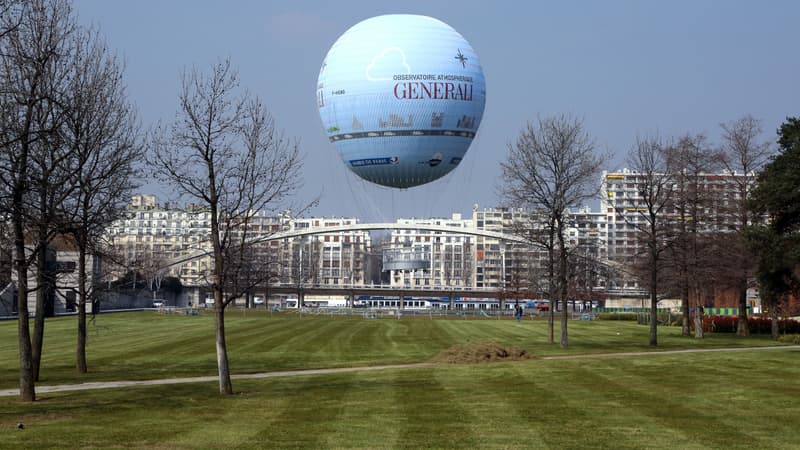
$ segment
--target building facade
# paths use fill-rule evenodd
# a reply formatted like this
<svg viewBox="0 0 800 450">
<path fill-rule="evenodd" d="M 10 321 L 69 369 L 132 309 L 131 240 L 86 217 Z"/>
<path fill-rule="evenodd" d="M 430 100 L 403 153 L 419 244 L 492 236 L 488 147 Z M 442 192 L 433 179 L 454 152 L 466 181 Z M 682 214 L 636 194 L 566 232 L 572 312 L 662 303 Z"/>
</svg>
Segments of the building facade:
<svg viewBox="0 0 800 450">
<path fill-rule="evenodd" d="M 307 283 L 322 285 L 362 284 L 365 280 L 365 256 L 371 248 L 370 232 L 341 229 L 359 222 L 353 218 L 292 218 L 289 212 L 273 215 L 262 212 L 250 212 L 231 233 L 232 240 L 242 239 L 255 242 L 247 247 L 252 251 L 252 277 L 284 284 Z M 107 230 L 106 235 L 116 268 L 112 276 L 117 278 L 134 269 L 147 276 L 159 272 L 160 276 L 171 276 L 179 278 L 184 286 L 202 288 L 210 283 L 211 259 L 209 255 L 187 258 L 202 252 L 210 253 L 211 216 L 208 211 L 193 205 L 182 208 L 171 208 L 167 205 L 159 205 L 154 196 L 133 196 L 126 218 L 114 222 Z M 290 237 L 271 239 L 278 232 L 302 231 L 310 228 L 324 230 L 311 236 Z M 327 233 L 324 228 L 339 228 Z M 172 262 L 185 259 L 177 265 Z"/>
<path fill-rule="evenodd" d="M 396 222 L 409 228 L 392 231 L 389 239 L 382 248 L 382 270 L 388 273 L 389 285 L 396 287 L 435 287 L 474 286 L 474 236 L 458 233 L 457 229 L 473 230 L 473 222 L 469 219 L 463 219 L 460 214 L 456 213 L 449 218 L 407 219 L 400 219 Z M 418 229 L 426 226 L 447 226 L 455 231 L 437 231 Z"/>
<path fill-rule="evenodd" d="M 668 236 L 684 224 L 691 224 L 699 233 L 729 232 L 738 228 L 739 213 L 744 199 L 755 181 L 755 174 L 719 173 L 706 173 L 690 174 L 680 173 L 668 176 L 658 174 L 658 183 L 663 184 L 659 203 L 663 204 L 658 217 L 659 225 L 667 230 L 663 235 Z M 647 207 L 642 194 L 648 184 L 656 184 L 644 175 L 628 169 L 615 172 L 603 172 L 601 182 L 600 215 L 604 215 L 606 224 L 604 239 L 606 243 L 606 259 L 612 264 L 623 269 L 632 267 L 637 257 L 642 251 L 641 230 L 647 223 Z M 644 293 L 634 277 L 625 270 L 619 270 L 608 289 Z"/>
</svg>

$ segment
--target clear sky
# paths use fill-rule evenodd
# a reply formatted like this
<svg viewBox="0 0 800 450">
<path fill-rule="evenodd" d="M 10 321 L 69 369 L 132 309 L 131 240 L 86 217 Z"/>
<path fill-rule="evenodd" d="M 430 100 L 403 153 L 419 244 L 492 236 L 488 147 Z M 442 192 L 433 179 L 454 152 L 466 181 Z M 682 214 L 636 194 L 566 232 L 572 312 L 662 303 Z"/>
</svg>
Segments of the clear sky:
<svg viewBox="0 0 800 450">
<path fill-rule="evenodd" d="M 636 135 L 658 133 L 662 138 L 703 131 L 716 143 L 720 124 L 750 114 L 763 120 L 766 139 L 774 140 L 775 131 L 786 116 L 800 116 L 800 64 L 797 29 L 800 18 L 800 0 L 745 1 L 737 0 L 519 1 L 323 1 L 77 0 L 75 6 L 81 22 L 99 25 L 109 43 L 126 60 L 126 83 L 145 126 L 175 117 L 180 70 L 193 65 L 204 68 L 228 56 L 239 69 L 243 86 L 263 97 L 281 130 L 300 139 L 304 155 L 305 186 L 298 194 L 299 200 L 321 196 L 320 205 L 305 215 L 358 217 L 366 221 L 391 221 L 400 217 L 447 217 L 455 211 L 469 216 L 475 203 L 481 208 L 502 205 L 496 193 L 500 175 L 499 163 L 506 156 L 507 146 L 530 119 L 564 112 L 581 117 L 596 143 L 615 157 L 607 169 L 620 169 Z M 488 102 L 478 134 L 460 166 L 441 180 L 408 190 L 389 189 L 364 182 L 347 170 L 323 131 L 314 97 L 319 68 L 331 44 L 350 27 L 365 18 L 388 13 L 423 14 L 443 20 L 465 37 L 479 55 L 486 79 Z M 163 198 L 165 192 L 148 185 L 147 189 Z"/>
</svg>

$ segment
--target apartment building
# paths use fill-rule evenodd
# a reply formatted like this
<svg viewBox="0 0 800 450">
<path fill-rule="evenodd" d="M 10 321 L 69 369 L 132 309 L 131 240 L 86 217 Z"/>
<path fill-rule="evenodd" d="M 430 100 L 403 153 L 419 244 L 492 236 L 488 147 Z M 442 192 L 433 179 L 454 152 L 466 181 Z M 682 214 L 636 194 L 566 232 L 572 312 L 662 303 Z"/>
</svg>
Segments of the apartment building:
<svg viewBox="0 0 800 450">
<path fill-rule="evenodd" d="M 120 276 L 129 270 L 134 269 L 144 272 L 160 270 L 173 259 L 184 257 L 196 251 L 210 250 L 210 212 L 191 205 L 185 208 L 173 209 L 167 205 L 159 206 L 154 195 L 134 195 L 130 204 L 126 218 L 115 221 L 106 231 L 106 238 L 110 245 L 111 257 L 109 263 L 113 263 L 116 269 L 113 275 Z M 210 258 L 199 258 L 180 265 L 166 267 L 165 275 L 179 277 L 185 285 L 194 286 L 205 283 L 207 271 L 210 267 Z"/>
<path fill-rule="evenodd" d="M 312 229 L 323 231 L 306 236 L 287 238 L 269 243 L 275 248 L 280 248 L 282 253 L 280 260 L 280 281 L 285 284 L 304 283 L 327 286 L 362 285 L 368 282 L 369 255 L 372 247 L 370 231 L 347 229 L 359 223 L 356 218 L 298 218 L 292 219 L 287 217 L 285 231 L 296 232 Z M 324 231 L 331 228 L 329 232 Z"/>
<path fill-rule="evenodd" d="M 390 286 L 403 287 L 424 287 L 471 286 L 474 278 L 474 236 L 458 233 L 457 229 L 473 230 L 473 220 L 462 218 L 461 214 L 455 212 L 450 218 L 398 219 L 396 223 L 410 227 L 407 229 L 393 230 L 382 251 L 382 270 L 388 273 Z M 419 229 L 428 226 L 436 227 L 442 226 L 454 229 L 454 231 L 443 231 Z"/>
<path fill-rule="evenodd" d="M 232 233 L 233 238 L 259 241 L 251 246 L 254 270 L 269 271 L 271 282 L 288 283 L 311 282 L 324 285 L 339 285 L 363 283 L 365 266 L 364 257 L 371 247 L 369 232 L 346 229 L 351 225 L 358 224 L 357 218 L 292 218 L 289 212 L 273 215 L 262 212 L 251 212 L 240 222 Z M 211 260 L 209 256 L 198 257 L 173 265 L 169 263 L 196 253 L 211 250 L 210 235 L 210 212 L 194 205 L 178 208 L 158 204 L 154 195 L 138 195 L 133 197 L 126 218 L 116 221 L 106 232 L 116 263 L 116 277 L 133 268 L 142 272 L 159 271 L 163 274 L 180 278 L 183 286 L 202 287 L 209 283 Z M 332 228 L 330 233 L 323 232 L 308 236 L 291 236 L 279 239 L 266 239 L 280 232 L 299 232 L 311 228 L 318 229 Z"/>
<path fill-rule="evenodd" d="M 677 226 L 680 220 L 689 221 L 702 232 L 736 230 L 738 217 L 737 212 L 743 198 L 756 179 L 753 174 L 721 173 L 714 174 L 678 175 L 669 178 L 664 190 L 665 206 L 661 213 L 666 226 Z M 644 215 L 646 207 L 642 197 L 642 189 L 647 181 L 643 175 L 627 169 L 616 172 L 603 172 L 601 182 L 600 214 L 605 216 L 606 227 L 605 240 L 608 260 L 620 266 L 629 266 L 641 248 L 638 229 L 646 223 Z M 613 288 L 634 290 L 639 288 L 637 282 L 630 276 L 622 276 Z M 691 189 L 698 200 L 690 208 L 681 204 L 681 191 Z"/>
<path fill-rule="evenodd" d="M 506 235 L 523 237 L 527 243 L 481 236 L 476 237 L 476 257 L 475 286 L 497 288 L 511 292 L 527 292 L 531 298 L 544 296 L 548 289 L 547 282 L 547 273 L 548 261 L 546 223 L 545 218 L 534 212 L 521 209 L 501 208 L 491 208 L 480 210 L 476 208 L 473 213 L 476 230 L 491 231 Z M 587 206 L 574 211 L 567 211 L 566 245 L 570 248 L 575 261 L 574 265 L 584 261 L 603 259 L 606 255 L 605 236 L 606 231 L 605 215 L 594 212 Z M 605 280 L 596 276 L 592 281 L 597 289 L 605 288 Z"/>
</svg>

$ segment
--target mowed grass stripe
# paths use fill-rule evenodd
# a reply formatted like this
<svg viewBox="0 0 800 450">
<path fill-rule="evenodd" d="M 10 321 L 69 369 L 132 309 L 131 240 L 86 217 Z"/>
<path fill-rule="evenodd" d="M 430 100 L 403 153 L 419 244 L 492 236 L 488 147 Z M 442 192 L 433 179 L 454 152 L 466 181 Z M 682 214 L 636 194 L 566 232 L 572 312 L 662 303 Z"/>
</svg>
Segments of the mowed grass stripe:
<svg viewBox="0 0 800 450">
<path fill-rule="evenodd" d="M 687 420 L 705 421 L 702 412 L 693 413 L 691 403 L 676 402 L 670 389 L 653 389 L 654 385 L 653 380 L 660 378 L 652 376 L 640 376 L 633 365 L 624 366 L 626 361 L 619 361 L 618 370 L 613 371 L 614 376 L 608 376 L 608 372 L 595 368 L 588 369 L 578 364 L 570 364 L 570 372 L 575 383 L 579 383 L 579 389 L 585 394 L 581 401 L 585 409 L 602 417 L 607 417 L 612 422 L 610 429 L 621 430 L 610 435 L 605 434 L 600 442 L 610 447 L 621 442 L 627 442 L 626 447 L 635 448 L 641 441 L 639 437 L 629 440 L 630 436 L 636 436 L 645 429 L 658 431 L 650 436 L 653 447 L 671 447 L 686 448 L 693 442 L 698 442 L 700 437 L 694 428 L 685 426 Z M 620 401 L 618 392 L 625 396 L 624 400 Z M 596 386 L 603 386 L 603 390 L 591 389 Z M 620 376 L 620 370 L 624 375 Z"/>
<path fill-rule="evenodd" d="M 345 319 L 344 325 L 336 337 L 336 341 L 329 343 L 328 349 L 337 352 L 335 356 L 342 361 L 353 361 L 352 366 L 361 366 L 373 364 L 377 361 L 396 363 L 406 361 L 405 355 L 393 353 L 387 353 L 386 348 L 381 339 L 384 326 L 375 320 L 353 319 Z"/>
<path fill-rule="evenodd" d="M 476 442 L 476 447 L 505 448 L 521 447 L 541 448 L 549 431 L 540 429 L 537 422 L 538 418 L 537 404 L 532 401 L 531 394 L 538 391 L 534 377 L 527 373 L 514 371 L 521 364 L 515 363 L 487 363 L 475 365 L 455 366 L 451 369 L 440 370 L 437 376 L 447 388 L 451 397 L 460 409 L 469 411 L 469 421 L 465 421 L 471 432 L 471 438 Z"/>
<path fill-rule="evenodd" d="M 716 378 L 705 378 L 720 381 L 695 394 L 702 400 L 692 402 L 702 406 L 706 414 L 715 414 L 714 420 L 719 423 L 703 437 L 720 445 L 740 445 L 744 442 L 753 442 L 753 448 L 798 448 L 798 441 L 787 442 L 782 437 L 787 430 L 797 430 L 800 426 L 800 405 L 797 401 L 800 396 L 800 367 L 796 363 L 800 354 L 799 350 L 780 350 L 774 355 L 769 352 L 741 352 L 747 355 L 717 354 L 704 359 L 702 355 L 693 355 L 699 370 L 693 372 L 695 383 L 704 378 L 704 372 L 717 373 Z M 735 435 L 731 430 L 744 435 L 742 439 L 734 442 L 729 436 Z M 744 411 L 754 411 L 743 420 L 737 417 Z"/>
<path fill-rule="evenodd" d="M 725 353 L 633 356 L 622 359 L 540 360 L 464 365 L 449 365 L 410 369 L 236 381 L 234 396 L 219 396 L 215 382 L 48 394 L 32 405 L 9 399 L 0 405 L 0 448 L 61 447 L 214 448 L 332 448 L 687 448 L 796 448 L 798 377 L 795 349 Z M 18 420 L 27 423 L 24 432 L 10 426 Z"/>
<path fill-rule="evenodd" d="M 338 423 L 335 433 L 325 433 L 324 444 L 321 448 L 341 447 L 343 442 L 350 448 L 378 448 L 397 447 L 400 423 L 397 399 L 401 394 L 403 380 L 411 374 L 391 371 L 375 377 L 366 373 L 354 373 L 347 377 L 349 381 L 347 394 L 339 399 L 340 403 L 336 408 Z M 381 398 L 379 402 L 374 401 Z"/>
<path fill-rule="evenodd" d="M 412 373 L 399 373 L 394 382 L 397 386 L 392 400 L 397 406 L 397 418 L 394 422 L 397 430 L 397 441 L 393 443 L 392 447 L 413 447 L 412 442 L 427 448 L 480 448 L 480 440 L 475 437 L 474 426 L 479 414 L 473 407 L 464 408 L 456 394 L 451 389 L 451 382 L 442 380 L 439 376 L 440 370 L 434 369 L 416 371 L 417 377 Z"/>
<path fill-rule="evenodd" d="M 704 360 L 711 360 L 708 366 L 718 368 L 726 364 L 725 357 L 698 354 L 694 355 L 629 358 L 617 360 L 598 360 L 587 366 L 581 365 L 579 361 L 559 361 L 574 377 L 574 391 L 581 394 L 586 410 L 597 409 L 604 419 L 605 426 L 595 437 L 595 446 L 639 448 L 645 435 L 650 446 L 657 448 L 674 446 L 682 448 L 698 447 L 725 448 L 739 447 L 745 442 L 752 448 L 780 448 L 772 438 L 764 439 L 765 435 L 753 434 L 736 414 L 729 414 L 730 410 L 739 408 L 730 396 L 731 391 L 747 389 L 747 380 L 736 378 L 735 372 L 721 371 L 714 377 L 703 376 Z M 664 376 L 665 368 L 671 372 L 673 376 Z M 743 408 L 752 411 L 752 404 Z M 609 436 L 608 429 L 616 431 Z M 688 374 L 696 370 L 697 374 Z M 710 427 L 704 424 L 715 424 Z"/>
<path fill-rule="evenodd" d="M 496 392 L 499 398 L 497 402 L 506 408 L 495 408 L 501 421 L 506 422 L 502 432 L 508 437 L 504 440 L 510 444 L 523 442 L 529 448 L 545 448 L 551 446 L 557 446 L 560 441 L 556 435 L 574 428 L 568 424 L 585 423 L 586 417 L 583 408 L 576 409 L 566 403 L 557 389 L 553 389 L 548 385 L 561 375 L 552 372 L 547 364 L 540 365 L 534 362 L 509 364 L 501 370 L 493 377 L 505 385 L 505 389 L 498 388 L 489 392 Z M 531 370 L 530 364 L 537 364 L 535 372 Z"/>
</svg>

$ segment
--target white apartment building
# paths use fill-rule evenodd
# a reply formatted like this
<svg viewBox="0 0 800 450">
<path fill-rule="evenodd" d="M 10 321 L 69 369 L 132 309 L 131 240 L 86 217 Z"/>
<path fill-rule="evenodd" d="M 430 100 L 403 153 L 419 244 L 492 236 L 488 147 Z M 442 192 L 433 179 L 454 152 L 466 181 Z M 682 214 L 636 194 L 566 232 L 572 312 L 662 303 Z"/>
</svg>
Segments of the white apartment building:
<svg viewBox="0 0 800 450">
<path fill-rule="evenodd" d="M 601 182 L 601 198 L 599 214 L 605 215 L 606 227 L 605 240 L 608 260 L 622 266 L 629 264 L 640 249 L 637 227 L 645 224 L 643 214 L 645 206 L 640 192 L 646 180 L 642 175 L 628 169 L 615 172 L 603 172 Z M 702 204 L 695 212 L 699 217 L 692 217 L 684 212 L 686 220 L 695 221 L 701 231 L 724 231 L 732 229 L 737 219 L 736 210 L 746 192 L 742 192 L 743 187 L 747 190 L 755 180 L 754 174 L 716 173 L 693 176 L 692 182 L 697 184 L 704 197 Z M 677 192 L 680 188 L 677 177 L 668 184 L 669 199 L 664 210 L 666 222 L 675 223 L 680 216 L 680 205 L 678 205 Z M 638 289 L 638 285 L 634 278 L 622 275 L 610 288 L 625 289 Z"/>
<path fill-rule="evenodd" d="M 162 270 L 163 274 L 180 278 L 183 286 L 202 287 L 207 285 L 212 262 L 209 256 L 192 259 L 163 269 L 170 261 L 211 249 L 210 236 L 210 212 L 193 205 L 181 209 L 158 205 L 154 196 L 140 195 L 133 197 L 127 218 L 116 221 L 107 230 L 107 237 L 117 261 L 116 277 L 132 269 L 144 272 Z M 252 246 L 260 264 L 265 264 L 271 274 L 270 282 L 285 283 L 311 282 L 324 285 L 363 284 L 365 277 L 365 256 L 371 247 L 369 231 L 340 230 L 318 233 L 311 236 L 265 240 Z M 248 239 L 266 238 L 276 233 L 345 226 L 359 223 L 355 218 L 292 218 L 288 212 L 277 216 L 256 212 L 249 215 L 248 225 L 235 233 L 247 232 Z"/>
<path fill-rule="evenodd" d="M 425 287 L 468 286 L 529 293 L 529 298 L 541 297 L 546 291 L 547 252 L 541 246 L 486 236 L 461 234 L 456 231 L 435 231 L 412 229 L 417 227 L 440 225 L 473 231 L 486 231 L 504 234 L 510 237 L 521 235 L 523 227 L 543 229 L 544 224 L 536 221 L 531 214 L 521 209 L 493 208 L 479 209 L 475 207 L 471 219 L 463 219 L 460 214 L 453 214 L 451 218 L 400 219 L 396 223 L 408 225 L 410 229 L 393 230 L 383 250 L 383 270 L 389 273 L 389 284 L 398 287 Z M 591 212 L 590 208 L 583 208 L 571 214 L 571 226 L 567 229 L 568 245 L 586 249 L 585 256 L 595 258 L 606 255 L 602 237 L 605 233 L 605 215 Z"/>
<path fill-rule="evenodd" d="M 358 220 L 354 218 L 287 218 L 285 231 L 301 231 L 311 229 L 339 228 L 328 232 L 324 231 L 308 236 L 289 238 L 271 242 L 272 247 L 282 249 L 280 282 L 285 284 L 304 283 L 327 286 L 363 285 L 369 283 L 367 279 L 368 259 L 371 248 L 371 239 L 369 231 L 347 230 L 346 227 L 358 224 Z"/>
<path fill-rule="evenodd" d="M 398 219 L 396 223 L 408 226 L 412 229 L 393 230 L 388 242 L 382 250 L 383 260 L 383 270 L 389 274 L 390 285 L 398 287 L 424 287 L 471 286 L 474 278 L 474 236 L 452 232 L 413 229 L 420 226 L 445 226 L 457 229 L 473 229 L 473 222 L 469 219 L 462 219 L 461 214 L 455 213 L 450 218 Z"/>
<path fill-rule="evenodd" d="M 529 213 L 520 209 L 496 208 L 479 209 L 475 206 L 470 219 L 455 212 L 450 218 L 399 219 L 396 223 L 408 225 L 409 229 L 393 230 L 381 247 L 382 265 L 379 269 L 372 263 L 373 243 L 369 231 L 347 229 L 360 222 L 355 218 L 292 218 L 287 212 L 277 216 L 255 213 L 246 228 L 250 238 L 267 237 L 277 232 L 300 232 L 311 229 L 321 231 L 308 235 L 263 240 L 254 246 L 263 266 L 255 270 L 269 270 L 271 283 L 331 286 L 358 286 L 377 282 L 371 273 L 383 270 L 388 276 L 389 285 L 397 287 L 440 287 L 457 286 L 528 292 L 530 298 L 541 297 L 546 291 L 546 251 L 540 246 L 457 232 L 414 229 L 426 226 L 445 226 L 455 230 L 490 231 L 511 235 L 518 234 L 520 226 L 538 227 Z M 200 250 L 210 250 L 210 214 L 198 207 L 172 208 L 158 205 L 154 196 L 136 196 L 132 201 L 128 216 L 109 227 L 107 235 L 120 262 L 117 276 L 133 268 L 144 271 L 164 266 L 165 262 L 186 256 Z M 603 258 L 607 255 L 607 214 L 583 208 L 571 213 L 570 226 L 567 231 L 570 246 L 585 248 L 588 256 Z M 168 268 L 165 274 L 180 278 L 184 286 L 203 288 L 208 284 L 210 257 L 200 257 Z"/>
<path fill-rule="evenodd" d="M 169 260 L 189 255 L 197 250 L 210 250 L 210 213 L 199 208 L 171 209 L 167 206 L 157 206 L 155 196 L 149 195 L 137 195 L 132 198 L 127 217 L 116 221 L 105 231 L 117 268 L 115 275 L 120 276 L 128 270 L 135 269 L 145 272 L 161 269 Z M 182 265 L 169 267 L 166 271 L 166 275 L 179 277 L 184 285 L 195 286 L 205 283 L 205 275 L 210 267 L 208 258 L 198 258 Z"/>
<path fill-rule="evenodd" d="M 533 277 L 531 271 L 536 266 L 529 260 L 536 257 L 536 251 L 528 246 L 504 242 L 496 238 L 477 236 L 476 238 L 474 286 L 503 289 L 521 288 L 525 285 L 529 285 Z M 489 231 L 514 235 L 516 231 L 515 223 L 520 223 L 521 216 L 528 217 L 519 210 L 513 210 L 505 208 L 492 208 L 480 210 L 473 208 L 473 219 L 476 230 Z"/>
</svg>

